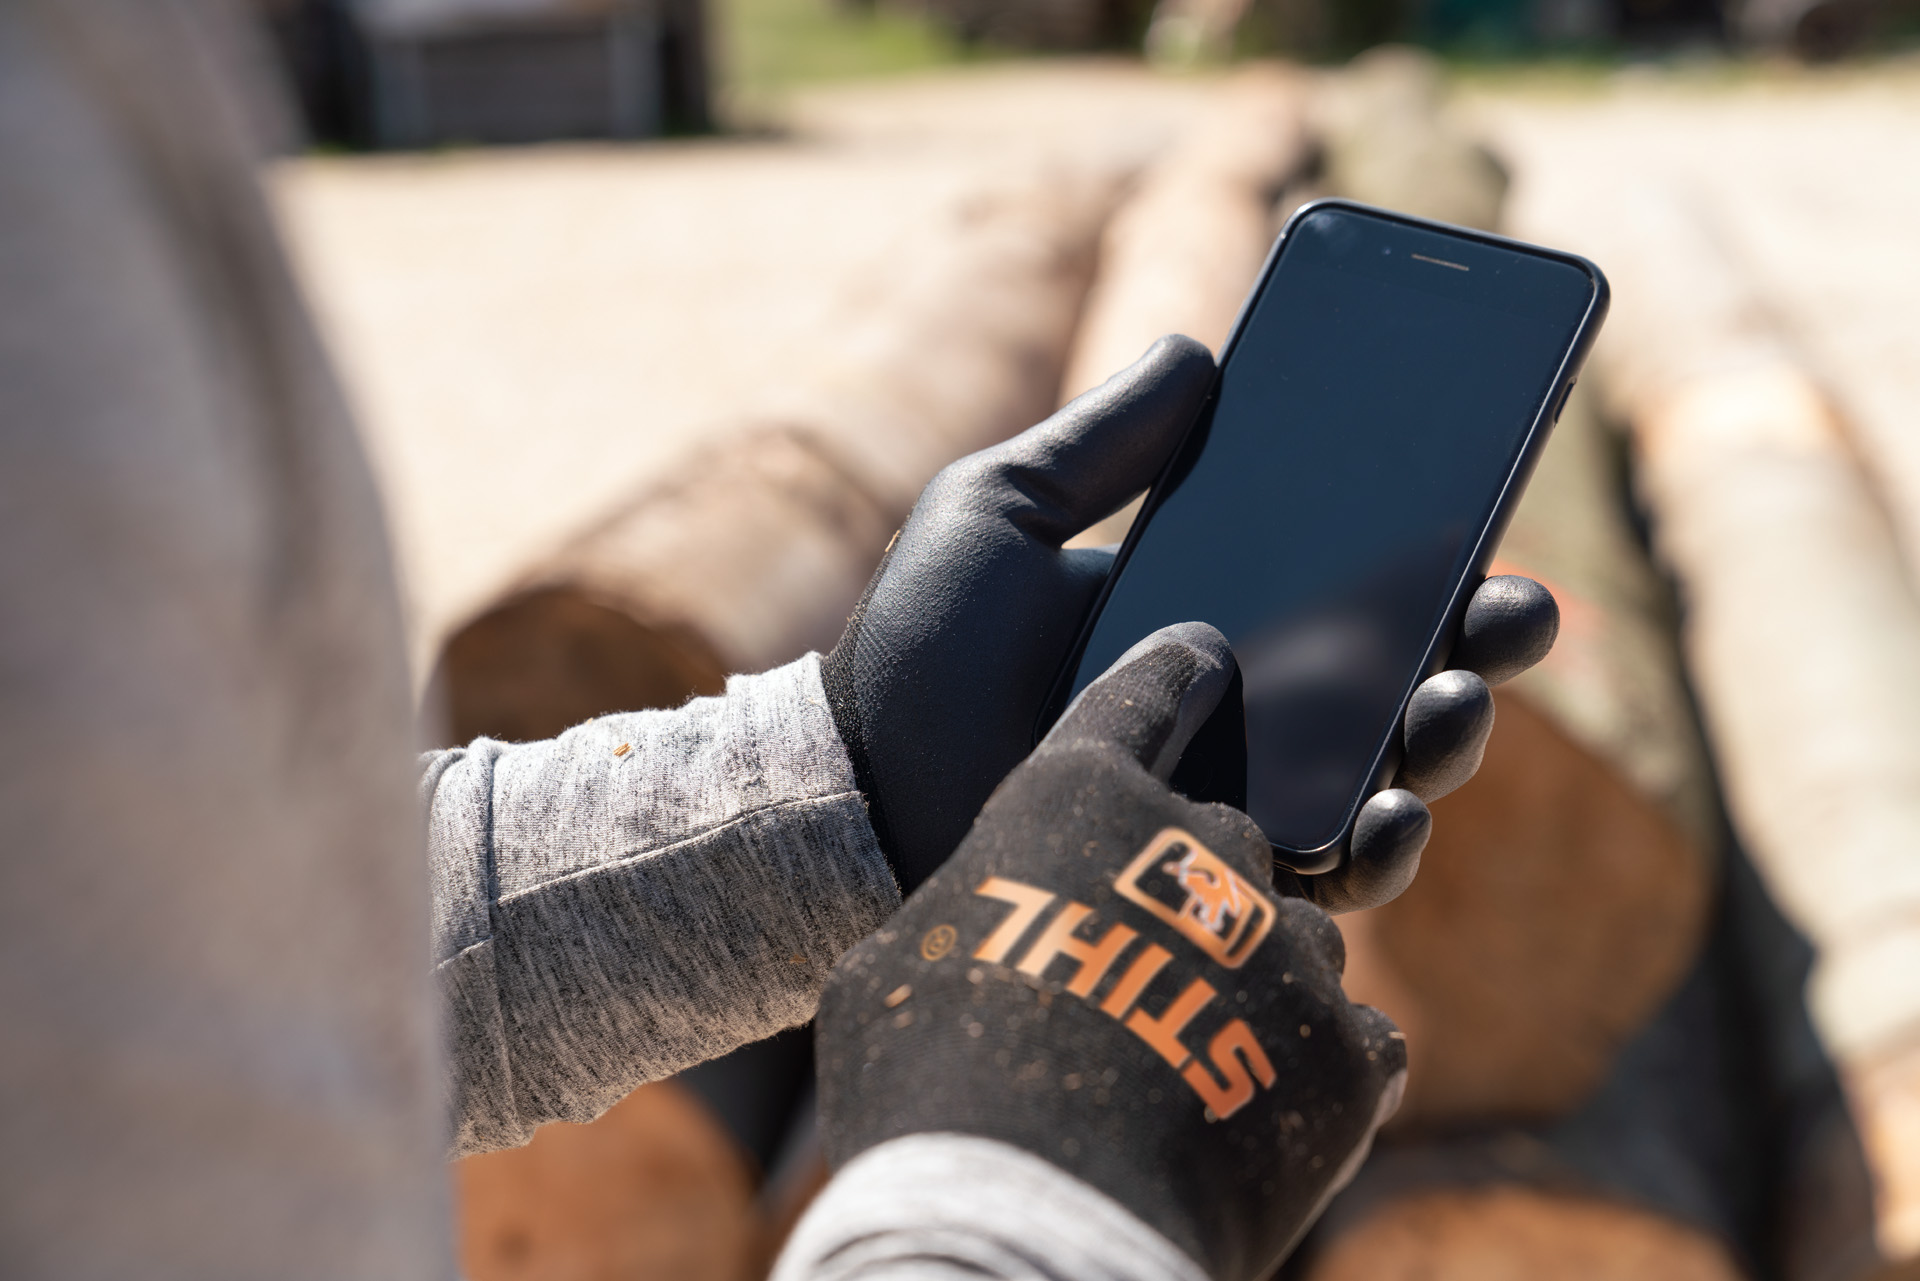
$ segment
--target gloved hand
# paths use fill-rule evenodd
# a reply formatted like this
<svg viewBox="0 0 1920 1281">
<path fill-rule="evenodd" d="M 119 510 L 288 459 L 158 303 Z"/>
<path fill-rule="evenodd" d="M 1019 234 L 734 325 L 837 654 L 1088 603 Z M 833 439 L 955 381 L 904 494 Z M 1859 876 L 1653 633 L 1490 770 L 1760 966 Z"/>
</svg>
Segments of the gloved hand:
<svg viewBox="0 0 1920 1281">
<path fill-rule="evenodd" d="M 1062 543 L 1111 513 L 1153 482 L 1199 411 L 1214 379 L 1212 354 L 1191 338 L 1162 338 L 1139 361 L 1019 437 L 951 464 L 931 482 L 870 583 L 823 670 L 830 708 L 868 803 L 874 828 L 904 890 L 910 892 L 953 852 L 992 790 L 1029 751 L 1040 708 L 1113 562 L 1113 549 L 1063 549 Z M 1551 645 L 1559 620 L 1550 594 L 1528 579 L 1491 579 L 1475 597 L 1454 670 L 1427 682 L 1413 700 L 1400 790 L 1374 797 L 1362 813 L 1346 864 L 1294 886 L 1334 912 L 1385 902 L 1405 886 L 1430 827 L 1424 804 L 1472 775 L 1493 719 L 1487 688 L 1539 660 Z"/>
<path fill-rule="evenodd" d="M 836 1168 L 870 1147 L 907 1134 L 956 1133 L 1004 1141 L 1045 1159 L 1116 1199 L 1222 1281 L 1254 1281 L 1279 1259 L 1360 1163 L 1373 1133 L 1397 1106 L 1405 1071 L 1404 1044 L 1383 1014 L 1347 1002 L 1340 988 L 1344 946 L 1329 917 L 1309 903 L 1274 892 L 1269 843 L 1244 813 L 1182 798 L 1165 784 L 1188 741 L 1234 682 L 1234 660 L 1218 631 L 1186 623 L 1150 636 L 1089 687 L 993 796 L 954 858 L 929 879 L 886 926 L 851 949 L 830 977 L 816 1023 L 821 1117 L 828 1158 Z"/>
</svg>

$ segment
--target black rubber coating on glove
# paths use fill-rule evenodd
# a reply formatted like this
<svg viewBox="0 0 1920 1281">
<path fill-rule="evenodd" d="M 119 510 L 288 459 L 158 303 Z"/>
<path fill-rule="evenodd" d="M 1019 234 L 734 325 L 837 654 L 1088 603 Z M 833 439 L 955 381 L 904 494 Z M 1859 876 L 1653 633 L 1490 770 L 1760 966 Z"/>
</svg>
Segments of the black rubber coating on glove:
<svg viewBox="0 0 1920 1281">
<path fill-rule="evenodd" d="M 1405 755 L 1395 784 L 1425 801 L 1434 801 L 1465 784 L 1479 768 L 1495 719 L 1495 705 L 1485 682 L 1472 671 L 1454 670 L 1438 674 L 1418 687 L 1408 705 L 1403 728 Z"/>
<path fill-rule="evenodd" d="M 1517 575 L 1497 575 L 1488 578 L 1474 594 L 1464 617 L 1462 634 L 1451 655 L 1450 665 L 1477 673 L 1489 686 L 1501 684 L 1540 662 L 1552 648 L 1559 630 L 1559 609 L 1550 592 L 1539 582 Z"/>
<path fill-rule="evenodd" d="M 823 669 L 829 703 L 880 840 L 905 891 L 917 885 L 952 852 L 995 787 L 1030 750 L 1040 710 L 1112 562 L 1111 551 L 1061 547 L 1151 485 L 1197 415 L 1213 382 L 1215 365 L 1206 346 L 1174 335 L 1158 341 L 1141 360 L 1013 440 L 952 463 L 930 483 L 863 596 Z"/>
<path fill-rule="evenodd" d="M 1236 669 L 1223 637 L 1201 624 L 1156 632 L 1094 683 L 994 795 L 953 859 L 922 886 L 892 921 L 851 950 L 832 974 L 818 1016 L 820 1107 L 828 1157 L 837 1167 L 871 1146 L 912 1133 L 951 1132 L 994 1138 L 1033 1152 L 1114 1197 L 1223 1281 L 1250 1281 L 1271 1269 L 1360 1160 L 1373 1131 L 1397 1103 L 1405 1063 L 1403 1043 L 1383 1014 L 1348 1003 L 1339 987 L 1345 948 L 1329 917 L 1309 903 L 1275 892 L 1268 841 L 1242 812 L 1183 799 L 1164 782 L 1213 707 L 1231 690 Z"/>
</svg>

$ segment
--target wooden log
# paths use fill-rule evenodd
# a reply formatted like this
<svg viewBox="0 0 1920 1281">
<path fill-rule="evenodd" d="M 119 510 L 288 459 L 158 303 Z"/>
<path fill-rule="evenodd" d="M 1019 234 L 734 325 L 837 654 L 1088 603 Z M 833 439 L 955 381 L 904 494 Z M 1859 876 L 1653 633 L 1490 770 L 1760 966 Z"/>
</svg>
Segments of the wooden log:
<svg viewBox="0 0 1920 1281">
<path fill-rule="evenodd" d="M 1363 1221 L 1335 1237 L 1305 1272 L 1310 1281 L 1531 1281 L 1545 1277 L 1574 1281 L 1739 1281 L 1745 1275 L 1722 1244 L 1710 1236 L 1643 1209 L 1599 1199 L 1550 1193 L 1512 1185 L 1494 1185 L 1480 1188 L 1433 1189 L 1385 1203 Z"/>
<path fill-rule="evenodd" d="M 1569 200 L 1560 208 L 1561 235 L 1578 234 L 1612 273 L 1619 301 L 1603 357 L 1632 428 L 1657 547 L 1680 581 L 1686 603 L 1685 644 L 1734 823 L 1777 901 L 1818 950 L 1810 1007 L 1827 1049 L 1838 1061 L 1876 1176 L 1879 1246 L 1892 1258 L 1920 1257 L 1920 1102 L 1910 1085 L 1920 1059 L 1920 752 L 1913 728 L 1920 720 L 1920 603 L 1886 517 L 1829 400 L 1781 334 L 1699 209 L 1670 189 L 1637 186 L 1606 200 Z"/>
<path fill-rule="evenodd" d="M 1300 72 L 1275 65 L 1252 67 L 1231 78 L 1193 127 L 1147 167 L 1137 186 L 1108 225 L 1101 241 L 1099 265 L 1059 391 L 1062 404 L 1129 364 L 1165 333 L 1183 333 L 1219 350 L 1274 240 L 1273 209 L 1281 190 L 1304 168 L 1312 152 L 1306 126 L 1307 86 Z M 1076 546 L 1119 542 L 1138 508 L 1131 505 L 1076 540 Z"/>
<path fill-rule="evenodd" d="M 454 633 L 443 650 L 433 683 L 457 743 L 479 733 L 516 739 L 548 736 L 594 715 L 651 706 L 675 706 L 691 694 L 719 692 L 725 672 L 766 668 L 813 648 L 830 648 L 895 524 L 898 514 L 806 434 L 776 430 L 744 433 L 692 456 L 670 477 L 560 551 L 533 580 Z"/>
<path fill-rule="evenodd" d="M 768 419 L 813 431 L 853 467 L 875 493 L 903 515 L 932 475 L 949 461 L 1004 439 L 1052 412 L 1096 267 L 1102 233 L 1139 165 L 1137 156 L 1103 152 L 1078 162 L 1052 161 L 960 202 L 945 223 L 927 228 L 920 242 L 904 248 L 883 290 L 848 300 L 837 358 L 772 400 Z"/>
<path fill-rule="evenodd" d="M 1273 241 L 1272 209 L 1283 187 L 1303 169 L 1312 151 L 1306 127 L 1307 86 L 1300 72 L 1276 64 L 1247 68 L 1232 78 L 1191 128 L 1150 165 L 1106 229 L 1101 242 L 1099 264 L 1061 388 L 1061 403 L 1092 387 L 1139 356 L 1160 335 L 1184 332 L 1218 351 Z"/>
<path fill-rule="evenodd" d="M 638 1089 L 591 1125 L 558 1124 L 542 1128 L 527 1147 L 464 1159 L 453 1167 L 460 1206 L 459 1244 L 462 1275 L 474 1281 L 625 1281 L 640 1277 L 693 1281 L 744 1281 L 761 1273 L 765 1232 L 754 1194 L 754 1171 L 694 1095 L 669 1081 Z"/>
<path fill-rule="evenodd" d="M 1561 630 L 1548 659 L 1503 688 L 1524 699 L 1664 810 L 1692 845 L 1697 868 L 1672 872 L 1700 878 L 1711 873 L 1722 824 L 1717 790 L 1683 671 L 1676 606 L 1669 582 L 1657 571 L 1633 519 L 1625 440 L 1602 419 L 1591 378 L 1572 393 L 1499 548 L 1495 571 L 1527 574 L 1549 585 L 1561 608 Z"/>
<path fill-rule="evenodd" d="M 927 480 L 946 462 L 1012 434 L 1050 413 L 1076 318 L 1091 276 L 1097 237 L 1125 177 L 1117 166 L 1049 170 L 977 195 L 903 254 L 903 267 L 882 294 L 850 304 L 838 356 L 751 413 L 760 426 L 727 433 L 722 443 L 687 456 L 667 477 L 617 506 L 448 640 L 431 683 L 434 699 L 449 712 L 458 741 L 479 733 L 533 738 L 608 711 L 675 704 L 694 693 L 715 691 L 724 672 L 760 670 L 832 645 L 888 539 Z"/>
<path fill-rule="evenodd" d="M 1697 950 L 1710 886 L 1691 844 L 1665 812 L 1520 697 L 1504 694 L 1480 776 L 1434 806 L 1435 829 L 1414 886 L 1387 906 L 1339 918 L 1348 949 L 1347 990 L 1352 999 L 1376 1005 L 1395 1019 L 1409 1040 L 1409 1091 L 1393 1127 L 1403 1133 L 1493 1120 L 1552 1118 L 1575 1107 L 1599 1084 L 1618 1050 L 1672 990 Z"/>
<path fill-rule="evenodd" d="M 1326 81 L 1314 104 L 1314 125 L 1324 150 L 1323 184 L 1327 192 L 1450 223 L 1496 229 L 1508 183 L 1505 169 L 1474 133 L 1459 122 L 1448 107 L 1444 71 L 1434 56 L 1405 46 L 1382 46 L 1355 58 L 1341 74 Z"/>
<path fill-rule="evenodd" d="M 569 584 L 518 591 L 454 634 L 443 649 L 427 699 L 443 722 L 448 743 L 467 743 L 482 735 L 508 741 L 537 741 L 614 709 L 676 706 L 692 695 L 720 692 L 726 671 L 710 644 L 676 624 L 641 622 L 629 606 L 596 598 L 591 590 Z"/>
</svg>

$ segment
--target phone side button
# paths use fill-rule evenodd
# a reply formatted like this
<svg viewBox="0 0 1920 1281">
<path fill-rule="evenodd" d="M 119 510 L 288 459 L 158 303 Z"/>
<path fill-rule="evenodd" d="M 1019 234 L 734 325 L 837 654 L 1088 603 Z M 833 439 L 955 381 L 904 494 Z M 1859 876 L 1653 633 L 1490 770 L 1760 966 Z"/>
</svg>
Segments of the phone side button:
<svg viewBox="0 0 1920 1281">
<path fill-rule="evenodd" d="M 1577 382 L 1577 377 L 1566 385 L 1555 407 L 1552 417 L 1552 421 L 1557 424 L 1564 409 Z"/>
</svg>

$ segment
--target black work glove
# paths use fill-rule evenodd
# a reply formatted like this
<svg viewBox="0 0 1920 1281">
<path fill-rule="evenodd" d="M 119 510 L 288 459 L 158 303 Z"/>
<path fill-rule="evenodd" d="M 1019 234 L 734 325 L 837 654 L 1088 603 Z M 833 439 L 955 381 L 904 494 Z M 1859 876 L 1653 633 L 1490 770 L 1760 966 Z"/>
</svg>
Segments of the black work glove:
<svg viewBox="0 0 1920 1281">
<path fill-rule="evenodd" d="M 822 670 L 830 708 L 869 807 L 874 829 L 904 891 L 910 892 L 952 853 L 995 785 L 1028 753 L 1039 712 L 1113 562 L 1113 549 L 1062 549 L 1067 540 L 1113 512 L 1154 481 L 1202 406 L 1215 377 L 1211 353 L 1192 339 L 1172 335 L 1157 342 L 1140 360 L 1021 436 L 951 464 L 930 483 L 873 578 Z M 1403 889 L 1429 829 L 1423 799 L 1432 799 L 1471 776 L 1492 721 L 1492 701 L 1478 675 L 1494 682 L 1529 666 L 1549 649 L 1559 621 L 1551 596 L 1528 579 L 1494 579 L 1473 602 L 1487 625 L 1476 642 L 1472 613 L 1457 672 L 1442 673 L 1416 693 L 1401 791 L 1375 796 L 1363 811 L 1345 864 L 1300 885 L 1331 911 L 1383 902 Z"/>
<path fill-rule="evenodd" d="M 837 1167 L 874 1145 L 908 1134 L 946 1132 L 996 1139 L 1032 1152 L 1110 1195 L 1224 1281 L 1253 1281 L 1275 1263 L 1360 1163 L 1373 1132 L 1397 1104 L 1406 1061 L 1402 1042 L 1383 1014 L 1348 1003 L 1339 987 L 1345 948 L 1332 920 L 1312 904 L 1274 892 L 1268 841 L 1242 812 L 1183 799 L 1165 783 L 1190 738 L 1234 683 L 1235 663 L 1220 633 L 1198 623 L 1156 632 L 1090 686 L 989 802 L 959 850 L 888 924 L 849 951 L 830 977 L 816 1023 L 821 1117 L 828 1158 Z"/>
</svg>

